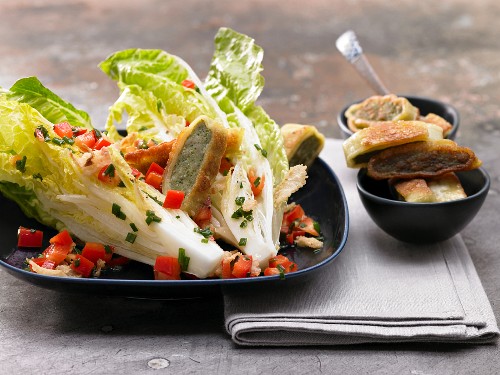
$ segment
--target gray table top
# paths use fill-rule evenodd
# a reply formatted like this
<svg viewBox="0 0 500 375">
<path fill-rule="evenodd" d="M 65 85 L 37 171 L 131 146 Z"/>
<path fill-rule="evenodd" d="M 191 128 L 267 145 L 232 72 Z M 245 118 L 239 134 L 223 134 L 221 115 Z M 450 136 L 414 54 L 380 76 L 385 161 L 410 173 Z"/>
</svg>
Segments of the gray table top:
<svg viewBox="0 0 500 375">
<path fill-rule="evenodd" d="M 128 47 L 161 48 L 184 58 L 203 77 L 211 58 L 213 36 L 220 26 L 228 26 L 254 37 L 265 50 L 264 73 L 266 84 L 260 103 L 278 123 L 295 122 L 315 124 L 328 137 L 341 137 L 335 122 L 336 113 L 350 101 L 371 95 L 371 91 L 335 49 L 334 40 L 346 29 L 355 29 L 370 60 L 389 88 L 395 92 L 435 97 L 453 103 L 461 113 L 461 125 L 457 142 L 475 149 L 492 178 L 491 191 L 484 206 L 476 218 L 462 233 L 497 318 L 500 314 L 500 255 L 498 250 L 500 213 L 498 146 L 500 142 L 499 71 L 500 62 L 499 21 L 500 3 L 495 0 L 472 2 L 462 0 L 402 2 L 379 0 L 365 2 L 322 1 L 318 0 L 282 2 L 278 0 L 236 2 L 232 1 L 205 2 L 201 0 L 169 1 L 142 1 L 50 0 L 35 2 L 0 1 L 0 86 L 8 87 L 19 78 L 34 75 L 59 95 L 91 114 L 94 125 L 104 124 L 108 106 L 116 99 L 117 89 L 95 66 L 109 54 Z M 282 373 L 403 374 L 498 374 L 500 360 L 498 345 L 477 346 L 416 344 L 318 348 L 238 348 L 224 331 L 222 297 L 216 297 L 191 300 L 157 301 L 60 293 L 31 286 L 9 275 L 2 268 L 0 277 L 0 373 L 100 374 L 162 372 L 184 374 L 233 373 L 254 374 L 278 370 Z"/>
</svg>

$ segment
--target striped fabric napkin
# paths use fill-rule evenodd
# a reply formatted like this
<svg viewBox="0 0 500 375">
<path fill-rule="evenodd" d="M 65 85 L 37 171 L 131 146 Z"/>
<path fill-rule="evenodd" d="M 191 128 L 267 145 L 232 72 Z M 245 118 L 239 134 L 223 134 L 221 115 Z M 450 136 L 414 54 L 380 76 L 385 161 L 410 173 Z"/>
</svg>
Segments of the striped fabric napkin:
<svg viewBox="0 0 500 375">
<path fill-rule="evenodd" d="M 444 242 L 422 246 L 399 242 L 381 231 L 370 219 L 359 199 L 355 184 L 357 171 L 346 168 L 340 140 L 328 139 L 321 156 L 332 168 L 340 179 L 347 197 L 350 219 L 349 237 L 343 252 L 331 263 L 313 272 L 307 277 L 271 284 L 256 285 L 251 291 L 240 291 L 237 286 L 224 289 L 225 317 L 226 329 L 236 344 L 257 346 L 336 345 L 382 342 L 433 342 L 486 343 L 495 341 L 500 335 L 493 312 L 465 245 L 460 235 Z"/>
</svg>

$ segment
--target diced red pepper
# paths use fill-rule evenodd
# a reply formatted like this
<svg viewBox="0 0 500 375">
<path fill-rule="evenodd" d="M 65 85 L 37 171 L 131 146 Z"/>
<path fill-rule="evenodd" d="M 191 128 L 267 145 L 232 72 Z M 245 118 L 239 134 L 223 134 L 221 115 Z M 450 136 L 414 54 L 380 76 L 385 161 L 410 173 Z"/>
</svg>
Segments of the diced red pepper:
<svg viewBox="0 0 500 375">
<path fill-rule="evenodd" d="M 82 250 L 82 256 L 83 256 L 94 263 L 96 263 L 99 258 L 107 263 L 112 259 L 113 253 L 111 246 L 105 246 L 100 243 L 91 242 L 87 242 Z"/>
<path fill-rule="evenodd" d="M 70 267 L 76 272 L 80 274 L 85 277 L 89 277 L 95 265 L 94 263 L 83 256 L 78 254 L 77 254 Z"/>
<path fill-rule="evenodd" d="M 164 168 L 160 166 L 160 165 L 155 162 L 152 162 L 148 169 L 147 173 L 146 171 L 146 177 L 149 173 L 154 172 L 160 175 L 163 175 L 164 171 Z"/>
<path fill-rule="evenodd" d="M 257 197 L 261 194 L 264 187 L 265 179 L 265 174 L 260 177 L 256 176 L 254 170 L 250 169 L 248 173 L 248 178 L 251 185 L 251 189 L 255 197 Z"/>
<path fill-rule="evenodd" d="M 163 207 L 171 209 L 178 209 L 181 207 L 184 197 L 184 193 L 183 191 L 175 190 L 168 190 L 166 193 L 166 197 L 164 203 L 163 202 Z"/>
<path fill-rule="evenodd" d="M 284 273 L 286 273 L 293 272 L 297 270 L 297 264 L 291 261 L 286 257 L 282 255 L 277 255 L 269 260 L 269 268 L 277 268 L 279 264 L 283 267 Z"/>
<path fill-rule="evenodd" d="M 164 168 L 162 167 L 158 164 L 154 162 L 149 166 L 147 173 L 146 172 L 145 182 L 152 186 L 158 190 L 161 191 L 162 180 L 163 178 Z"/>
<path fill-rule="evenodd" d="M 88 129 L 80 127 L 77 127 L 73 128 L 73 136 L 75 136 L 75 137 L 83 134 L 87 132 L 88 130 Z"/>
<path fill-rule="evenodd" d="M 179 263 L 178 258 L 166 256 L 157 256 L 154 267 L 155 280 L 180 280 L 181 268 Z"/>
<path fill-rule="evenodd" d="M 63 230 L 51 238 L 49 241 L 52 244 L 57 244 L 69 246 L 73 245 L 73 240 L 70 234 L 67 230 Z"/>
<path fill-rule="evenodd" d="M 86 131 L 86 132 L 80 135 L 76 136 L 75 140 L 75 144 L 83 151 L 87 151 L 89 149 L 93 149 L 95 145 L 97 140 L 96 141 L 95 133 L 92 131 Z"/>
<path fill-rule="evenodd" d="M 38 248 L 42 247 L 43 237 L 43 232 L 39 230 L 31 229 L 23 227 L 19 227 L 18 234 L 18 242 L 17 246 L 20 247 Z"/>
<path fill-rule="evenodd" d="M 112 144 L 112 143 L 107 137 L 103 136 L 97 140 L 93 148 L 96 150 L 99 150 Z"/>
<path fill-rule="evenodd" d="M 60 122 L 62 123 L 55 124 L 54 127 L 54 131 L 59 137 L 64 138 L 62 137 L 72 138 L 73 136 L 73 130 L 71 125 L 67 122 Z"/>
<path fill-rule="evenodd" d="M 108 185 L 113 186 L 117 186 L 120 184 L 121 180 L 117 173 L 115 171 L 113 166 L 109 164 L 110 165 L 106 165 L 102 168 L 101 169 L 98 174 L 98 179 Z"/>
<path fill-rule="evenodd" d="M 194 89 L 196 88 L 196 86 L 194 82 L 188 79 L 186 79 L 182 81 L 181 85 L 185 87 L 185 88 Z"/>
<path fill-rule="evenodd" d="M 222 272 L 221 277 L 224 279 L 228 279 L 233 277 L 232 274 L 231 264 L 231 260 L 229 258 L 225 258 L 222 262 Z"/>
<path fill-rule="evenodd" d="M 145 182 L 153 187 L 158 190 L 161 191 L 162 185 L 163 176 L 153 171 L 147 174 L 145 178 Z"/>
<path fill-rule="evenodd" d="M 69 253 L 70 253 L 73 247 L 72 245 L 65 245 L 54 243 L 50 245 L 43 251 L 42 255 L 47 259 L 52 261 L 57 265 L 58 265 L 64 261 Z"/>
<path fill-rule="evenodd" d="M 281 274 L 280 270 L 276 269 L 278 268 L 273 268 L 269 267 L 264 270 L 264 276 L 276 276 Z"/>
<path fill-rule="evenodd" d="M 298 229 L 312 235 L 313 236 L 319 236 L 319 232 L 315 229 L 314 225 L 314 221 L 312 218 L 305 216 L 300 220 L 298 225 L 297 228 Z"/>
<path fill-rule="evenodd" d="M 232 274 L 235 278 L 242 278 L 249 277 L 251 272 L 252 262 L 252 257 L 248 255 L 244 255 L 242 256 L 238 256 L 238 258 L 233 267 Z"/>
<path fill-rule="evenodd" d="M 293 245 L 296 238 L 296 237 L 305 235 L 305 231 L 295 229 L 286 235 L 286 242 L 291 245 Z"/>
<path fill-rule="evenodd" d="M 301 206 L 297 204 L 293 209 L 285 213 L 283 222 L 285 222 L 289 224 L 298 219 L 300 219 L 306 214 Z"/>
</svg>

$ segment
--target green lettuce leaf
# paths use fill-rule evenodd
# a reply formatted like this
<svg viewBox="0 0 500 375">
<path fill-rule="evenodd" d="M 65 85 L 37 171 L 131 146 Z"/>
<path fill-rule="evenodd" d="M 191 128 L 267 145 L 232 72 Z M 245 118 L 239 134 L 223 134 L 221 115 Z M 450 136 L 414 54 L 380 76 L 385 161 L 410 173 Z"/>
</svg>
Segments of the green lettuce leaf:
<svg viewBox="0 0 500 375">
<path fill-rule="evenodd" d="M 19 102 L 28 104 L 42 114 L 45 118 L 53 123 L 58 123 L 68 121 L 72 126 L 93 129 L 90 117 L 85 111 L 77 109 L 70 103 L 65 101 L 48 89 L 35 77 L 28 77 L 19 80 L 11 87 L 7 94 L 8 98 Z"/>
<path fill-rule="evenodd" d="M 197 226 L 182 210 L 168 210 L 161 207 L 165 196 L 141 180 L 133 177 L 132 170 L 117 148 L 111 146 L 92 153 L 84 153 L 69 145 L 40 140 L 35 136 L 36 130 L 42 125 L 48 137 L 54 138 L 53 124 L 28 104 L 8 99 L 5 93 L 0 95 L 0 187 L 7 197 L 17 202 L 26 214 L 58 229 L 67 228 L 70 232 L 83 241 L 99 242 L 113 246 L 118 254 L 152 265 L 159 255 L 177 256 L 180 248 L 185 249 L 186 255 L 191 258 L 187 271 L 201 277 L 208 277 L 220 262 L 223 251 L 214 241 L 204 244 L 202 235 L 193 231 Z M 120 177 L 122 184 L 118 186 L 107 185 L 97 179 L 97 172 L 110 163 L 114 165 L 114 173 Z M 146 222 L 152 211 L 159 221 Z M 116 206 L 123 215 L 116 215 Z M 23 160 L 23 164 L 12 162 L 17 160 Z"/>
<path fill-rule="evenodd" d="M 145 91 L 152 93 L 166 113 L 180 116 L 192 123 L 199 115 L 205 115 L 214 119 L 218 117 L 216 110 L 198 90 L 184 88 L 182 81 L 187 78 L 194 79 L 194 73 L 190 72 L 190 68 L 177 57 L 160 50 L 131 49 L 114 53 L 99 65 L 102 71 L 123 85 L 119 87 L 123 90 L 126 86 L 137 85 Z"/>
<path fill-rule="evenodd" d="M 253 39 L 228 28 L 221 28 L 215 38 L 215 50 L 205 84 L 207 91 L 219 104 L 221 109 L 230 117 L 235 111 L 236 106 L 246 117 L 251 120 L 260 140 L 260 146 L 265 150 L 273 173 L 275 185 L 281 181 L 289 167 L 279 126 L 269 117 L 262 107 L 255 104 L 264 87 L 264 79 L 261 74 L 262 69 L 263 49 L 257 45 Z"/>
</svg>

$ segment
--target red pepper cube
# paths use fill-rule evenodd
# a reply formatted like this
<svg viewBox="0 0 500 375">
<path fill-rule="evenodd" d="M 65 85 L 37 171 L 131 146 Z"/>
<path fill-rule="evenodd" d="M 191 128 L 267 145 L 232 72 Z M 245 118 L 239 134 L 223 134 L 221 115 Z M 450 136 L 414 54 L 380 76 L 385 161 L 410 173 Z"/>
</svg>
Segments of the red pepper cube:
<svg viewBox="0 0 500 375">
<path fill-rule="evenodd" d="M 88 151 L 89 149 L 93 149 L 95 145 L 97 140 L 96 141 L 95 133 L 92 131 L 88 131 L 84 133 L 75 137 L 75 144 L 83 151 Z"/>
<path fill-rule="evenodd" d="M 74 243 L 72 238 L 70 234 L 67 230 L 63 230 L 51 238 L 49 241 L 52 244 L 68 245 L 72 245 Z"/>
<path fill-rule="evenodd" d="M 113 253 L 111 246 L 106 246 L 100 243 L 91 242 L 87 242 L 82 250 L 82 256 L 95 263 L 100 259 L 107 263 L 111 260 Z"/>
<path fill-rule="evenodd" d="M 76 272 L 80 274 L 85 277 L 89 277 L 94 267 L 94 263 L 83 256 L 78 254 L 73 261 L 70 267 Z"/>
<path fill-rule="evenodd" d="M 184 197 L 184 193 L 183 191 L 175 190 L 168 190 L 166 194 L 166 196 L 165 200 L 163 204 L 163 207 L 171 209 L 178 209 L 181 207 Z"/>
<path fill-rule="evenodd" d="M 43 237 L 43 232 L 39 230 L 36 230 L 23 227 L 19 227 L 18 234 L 18 242 L 17 247 L 27 247 L 31 248 L 35 247 L 38 248 L 42 247 Z"/>
<path fill-rule="evenodd" d="M 181 268 L 179 263 L 178 258 L 166 256 L 157 256 L 154 267 L 155 280 L 180 280 Z"/>
<path fill-rule="evenodd" d="M 64 138 L 62 137 L 72 138 L 73 136 L 73 130 L 71 125 L 67 122 L 63 122 L 54 125 L 54 131 L 59 137 Z"/>
</svg>

